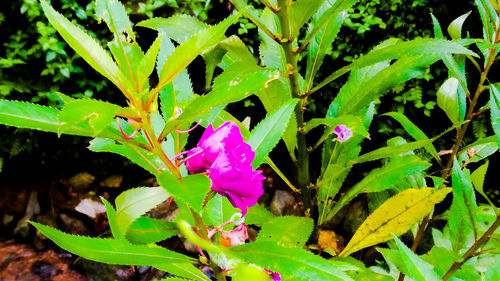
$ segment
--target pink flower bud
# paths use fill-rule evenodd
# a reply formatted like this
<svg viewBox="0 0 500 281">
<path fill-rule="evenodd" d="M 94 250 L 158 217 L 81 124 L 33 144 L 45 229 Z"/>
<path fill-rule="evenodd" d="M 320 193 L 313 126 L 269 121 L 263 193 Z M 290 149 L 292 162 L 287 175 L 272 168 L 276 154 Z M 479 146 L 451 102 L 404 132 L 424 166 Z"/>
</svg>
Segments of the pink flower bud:
<svg viewBox="0 0 500 281">
<path fill-rule="evenodd" d="M 244 244 L 246 242 L 244 241 L 248 239 L 248 230 L 247 226 L 243 223 L 230 231 L 222 231 L 220 232 L 221 236 L 219 242 L 220 240 L 220 244 L 224 247 L 230 247 Z"/>
<path fill-rule="evenodd" d="M 333 132 L 337 135 L 337 138 L 333 139 L 333 141 L 337 141 L 341 143 L 347 140 L 352 137 L 353 134 L 351 129 L 347 127 L 344 125 L 338 125 L 334 130 Z"/>
<path fill-rule="evenodd" d="M 264 269 L 265 271 L 273 281 L 281 281 L 281 277 L 280 273 L 274 272 L 270 270 L 266 269 Z"/>
</svg>

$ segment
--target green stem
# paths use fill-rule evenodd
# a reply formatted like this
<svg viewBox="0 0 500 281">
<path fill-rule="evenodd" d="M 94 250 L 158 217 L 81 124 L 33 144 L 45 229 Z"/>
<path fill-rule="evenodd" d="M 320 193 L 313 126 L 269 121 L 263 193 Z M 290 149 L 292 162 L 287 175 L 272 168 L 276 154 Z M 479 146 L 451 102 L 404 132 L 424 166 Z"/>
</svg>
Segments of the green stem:
<svg viewBox="0 0 500 281">
<path fill-rule="evenodd" d="M 151 122 L 149 116 L 147 112 L 141 111 L 141 115 L 143 122 L 143 129 L 146 135 L 150 141 L 152 148 L 152 152 L 159 156 L 162 161 L 174 176 L 175 176 L 179 179 L 183 178 L 182 177 L 179 170 L 170 160 L 165 153 L 162 147 L 161 148 L 161 143 L 156 140 L 158 140 L 151 126 Z"/>
<path fill-rule="evenodd" d="M 484 83 L 495 59 L 496 48 L 490 48 L 488 60 L 483 71 L 481 73 L 480 79 L 472 100 L 471 101 L 467 113 L 465 117 L 465 121 L 471 121 L 474 116 L 474 111 L 480 94 L 485 90 Z M 452 152 L 444 169 L 442 170 L 441 177 L 445 179 L 449 177 L 452 173 L 451 169 L 454 160 L 457 154 L 470 122 L 467 122 L 461 126 L 457 133 L 457 139 L 453 148 Z M 428 214 L 422 221 L 418 228 L 417 235 L 416 235 L 411 248 L 413 252 L 415 252 L 420 242 L 425 229 L 428 224 L 432 219 Z M 463 264 L 462 262 L 459 267 L 450 272 L 455 264 L 449 270 L 443 277 L 443 281 L 447 279 Z M 469 250 L 467 253 L 485 236 L 483 235 Z M 496 29 L 496 38 L 498 36 L 500 29 Z M 404 273 L 399 276 L 404 278 Z M 497 216 L 497 220 L 495 223 L 499 220 Z M 451 275 L 447 276 L 449 272 Z"/>
<path fill-rule="evenodd" d="M 287 74 L 290 86 L 292 98 L 301 98 L 297 62 L 297 55 L 293 49 L 293 43 L 295 39 L 291 33 L 289 14 L 289 8 L 292 1 L 286 0 L 278 0 L 278 12 L 277 14 L 280 22 L 282 37 L 280 44 L 284 52 L 287 64 Z M 309 188 L 310 179 L 309 176 L 309 154 L 306 143 L 305 132 L 301 129 L 304 125 L 304 120 L 303 116 L 304 112 L 304 104 L 305 100 L 303 98 L 302 102 L 299 102 L 295 108 L 295 116 L 297 121 L 297 125 L 299 129 L 297 133 L 297 140 L 298 158 L 296 164 L 298 175 L 298 184 L 302 192 L 302 198 L 305 210 L 310 209 L 311 201 L 311 196 Z"/>
<path fill-rule="evenodd" d="M 500 215 L 497 215 L 496 219 L 493 223 L 487 230 L 469 249 L 462 257 L 461 261 L 452 263 L 453 264 L 443 277 L 441 278 L 443 281 L 447 280 L 452 277 L 455 272 L 472 257 L 476 256 L 476 253 L 482 245 L 483 246 L 486 242 L 488 242 L 491 237 L 496 230 L 500 225 Z"/>
</svg>

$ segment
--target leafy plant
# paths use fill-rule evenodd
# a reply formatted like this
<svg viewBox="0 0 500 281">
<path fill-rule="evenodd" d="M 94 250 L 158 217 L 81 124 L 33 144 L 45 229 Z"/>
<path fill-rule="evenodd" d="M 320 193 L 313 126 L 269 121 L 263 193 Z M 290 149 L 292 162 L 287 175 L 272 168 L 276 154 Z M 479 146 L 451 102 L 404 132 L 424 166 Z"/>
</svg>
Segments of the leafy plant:
<svg viewBox="0 0 500 281">
<path fill-rule="evenodd" d="M 387 39 L 372 50 L 333 72 L 321 81 L 317 77 L 325 56 L 356 0 L 296 0 L 261 1 L 264 8 L 256 8 L 241 0 L 230 1 L 239 11 L 217 24 L 209 25 L 187 15 L 148 19 L 137 25 L 158 31 L 158 36 L 145 52 L 139 47 L 124 5 L 114 0 L 96 0 L 96 16 L 105 22 L 113 35 L 108 52 L 92 37 L 42 0 L 41 6 L 50 23 L 81 58 L 116 87 L 126 100 L 126 107 L 94 99 L 59 95 L 64 105 L 60 108 L 0 99 L 0 123 L 21 128 L 92 137 L 90 149 L 97 152 L 112 152 L 126 157 L 156 177 L 161 187 L 140 187 L 123 192 L 115 200 L 115 207 L 104 200 L 113 238 L 104 239 L 74 236 L 34 222 L 34 226 L 61 247 L 85 258 L 107 263 L 149 265 L 189 280 L 210 280 L 196 265 L 208 265 L 217 279 L 252 280 L 349 280 L 380 279 L 407 275 L 417 280 L 483 275 L 493 279 L 499 273 L 494 270 L 469 270 L 467 262 L 477 256 L 490 255 L 498 259 L 498 238 L 496 233 L 500 220 L 496 207 L 477 205 L 474 187 L 484 196 L 483 187 L 488 165 L 469 171 L 467 164 L 483 160 L 498 150 L 500 138 L 499 116 L 500 92 L 496 84 L 484 85 L 497 54 L 498 7 L 490 2 L 476 1 L 483 21 L 484 39 L 460 39 L 465 16 L 460 17 L 447 28 L 452 40 L 445 39 L 438 22 L 434 20 L 435 38 L 409 40 Z M 444 61 L 450 76 L 436 92 L 436 103 L 450 119 L 450 127 L 432 138 L 399 112 L 385 114 L 397 121 L 414 141 L 398 137 L 388 140 L 387 145 L 361 154 L 363 142 L 369 137 L 370 125 L 375 115 L 374 103 L 391 89 L 409 80 L 422 77 L 428 67 L 438 61 Z M 373 212 L 361 223 L 344 249 L 337 251 L 317 245 L 313 233 L 327 230 L 342 209 L 366 192 L 372 200 Z M 274 216 L 256 201 L 264 193 L 262 172 L 256 168 L 266 162 L 302 201 L 304 216 Z M 479 95 L 490 88 L 489 107 L 493 134 L 459 150 L 471 120 L 486 110 L 477 110 Z M 251 130 L 225 110 L 226 105 L 243 100 L 254 93 L 262 103 L 268 115 Z M 428 254 L 419 256 L 415 253 L 433 214 L 434 206 L 448 195 L 454 195 L 443 232 L 433 229 L 435 245 Z M 343 75 L 349 75 L 322 118 L 306 119 L 307 99 Z M 258 28 L 261 37 L 258 60 L 237 35 L 226 36 L 227 30 L 242 14 Z M 387 241 L 391 249 L 379 249 L 390 267 L 390 272 L 369 268 L 346 257 L 361 250 Z M 168 250 L 155 244 L 180 233 L 198 248 L 198 259 Z M 200 55 L 206 63 L 206 95 L 194 94 L 187 66 Z M 285 144 L 297 176 L 290 180 L 268 156 L 281 138 Z M 162 221 L 144 215 L 167 199 L 175 201 L 181 213 L 172 221 Z M 480 68 L 481 76 L 475 92 L 469 91 L 464 65 L 466 59 Z M 449 154 L 437 152 L 433 142 L 455 129 L 458 137 Z M 206 129 L 195 148 L 185 148 L 192 123 L 205 125 Z M 360 177 L 354 177 L 352 171 L 365 162 L 382 163 Z M 311 174 L 311 153 L 321 147 L 321 170 Z M 248 224 L 260 227 L 256 241 L 248 243 Z M 396 237 L 415 230 L 410 248 Z M 323 129 L 316 143 L 306 137 L 311 131 Z M 441 177 L 436 177 L 428 170 L 432 163 L 440 167 Z M 306 69 L 298 68 L 299 55 L 306 59 Z M 481 56 L 466 47 L 474 43 L 479 48 Z M 223 72 L 213 80 L 217 66 Z M 433 263 L 440 254 L 448 259 Z M 482 56 L 485 60 L 482 68 L 477 62 Z M 322 255 L 311 252 L 311 248 L 320 250 Z M 157 75 L 158 83 L 153 82 L 152 75 Z M 427 153 L 414 153 L 421 148 Z M 446 186 L 451 176 L 451 188 Z"/>
</svg>

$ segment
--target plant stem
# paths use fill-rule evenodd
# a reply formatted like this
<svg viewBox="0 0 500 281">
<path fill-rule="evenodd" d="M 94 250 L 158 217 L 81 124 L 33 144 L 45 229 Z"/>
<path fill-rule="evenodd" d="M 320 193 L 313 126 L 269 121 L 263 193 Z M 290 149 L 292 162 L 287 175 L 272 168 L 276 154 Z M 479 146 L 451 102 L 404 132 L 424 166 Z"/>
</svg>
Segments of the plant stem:
<svg viewBox="0 0 500 281">
<path fill-rule="evenodd" d="M 472 100 L 470 103 L 465 119 L 467 121 L 472 120 L 474 111 L 479 97 L 484 90 L 484 82 L 485 82 L 490 69 L 494 61 L 494 56 L 496 49 L 495 47 L 494 49 L 490 49 L 490 54 L 489 59 L 484 69 L 481 74 L 479 82 Z M 468 127 L 471 122 L 466 122 L 458 131 L 457 135 L 457 139 L 454 146 L 445 168 L 442 172 L 441 177 L 448 178 L 451 174 L 450 170 L 453 164 L 453 161 L 457 154 Z"/>
<path fill-rule="evenodd" d="M 286 0 L 278 0 L 278 12 L 277 14 L 280 22 L 282 37 L 280 44 L 284 51 L 287 64 L 287 68 L 292 98 L 301 98 L 297 64 L 297 55 L 293 50 L 293 43 L 295 39 L 291 33 L 289 14 L 289 8 L 292 1 Z M 309 175 L 309 153 L 307 149 L 305 134 L 303 130 L 298 130 L 297 135 L 297 140 L 298 158 L 296 164 L 298 172 L 298 184 L 302 192 L 302 198 L 305 210 L 310 209 L 311 197 L 309 187 L 310 180 Z M 304 120 L 303 116 L 304 112 L 304 99 L 301 103 L 300 101 L 295 108 L 295 116 L 297 121 L 297 125 L 299 129 L 304 126 Z"/>
<path fill-rule="evenodd" d="M 484 83 L 490 70 L 495 58 L 496 48 L 489 48 L 489 57 L 484 69 L 481 73 L 480 79 L 472 100 L 471 100 L 465 119 L 467 121 L 471 121 L 474 116 L 474 111 L 480 94 L 485 90 Z M 461 126 L 457 133 L 457 138 L 451 154 L 445 167 L 442 171 L 441 176 L 444 179 L 448 178 L 451 174 L 451 169 L 454 160 L 457 154 L 470 122 L 467 122 Z M 420 242 L 426 227 L 431 220 L 430 215 L 427 215 L 422 221 L 418 228 L 418 230 L 411 247 L 412 251 L 415 252 Z M 451 275 L 447 276 L 448 274 L 452 269 L 443 277 L 443 280 L 448 279 L 463 263 L 462 263 L 450 273 Z M 469 250 L 467 253 L 473 248 L 475 244 L 486 236 L 483 235 Z M 404 279 L 404 274 L 400 273 L 400 278 L 403 277 L 403 279 L 399 279 L 400 281 Z M 487 237 L 483 244 L 490 238 Z M 498 36 L 498 29 L 496 33 Z M 499 220 L 497 216 L 497 220 L 495 223 Z"/>
<path fill-rule="evenodd" d="M 455 262 L 441 279 L 443 280 L 447 280 L 464 264 L 471 258 L 475 256 L 478 249 L 482 246 L 490 239 L 492 235 L 500 225 L 500 215 L 497 215 L 496 219 L 493 223 L 487 230 L 469 249 L 462 257 L 461 262 Z"/>
<path fill-rule="evenodd" d="M 143 123 L 143 128 L 144 132 L 150 141 L 152 148 L 152 152 L 159 156 L 162 161 L 174 176 L 175 176 L 179 179 L 183 178 L 182 177 L 179 170 L 170 160 L 165 153 L 162 147 L 161 148 L 161 143 L 157 141 L 157 138 L 151 126 L 151 122 L 149 116 L 147 112 L 141 111 L 141 115 Z"/>
</svg>

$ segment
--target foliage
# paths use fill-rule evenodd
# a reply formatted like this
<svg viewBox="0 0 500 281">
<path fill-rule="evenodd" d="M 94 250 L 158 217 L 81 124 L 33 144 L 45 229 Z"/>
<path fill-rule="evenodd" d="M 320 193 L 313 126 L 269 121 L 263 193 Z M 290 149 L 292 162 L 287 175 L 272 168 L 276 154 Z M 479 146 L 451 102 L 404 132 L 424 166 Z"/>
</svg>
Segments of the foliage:
<svg viewBox="0 0 500 281">
<path fill-rule="evenodd" d="M 197 266 L 208 265 L 217 279 L 254 280 L 345 280 L 369 280 L 409 276 L 415 280 L 446 280 L 452 277 L 474 280 L 482 276 L 493 279 L 499 274 L 490 258 L 498 259 L 500 213 L 483 190 L 489 162 L 477 168 L 471 163 L 484 161 L 500 148 L 499 108 L 500 92 L 489 73 L 498 55 L 498 36 L 499 6 L 484 0 L 476 1 L 483 24 L 483 39 L 461 39 L 466 15 L 458 17 L 447 29 L 452 40 L 446 39 L 437 19 L 433 20 L 435 38 L 407 40 L 388 39 L 324 77 L 318 74 L 326 69 L 323 62 L 344 23 L 357 1 L 286 0 L 264 1 L 256 8 L 242 0 L 230 1 L 239 10 L 218 23 L 210 25 L 188 16 L 147 20 L 137 25 L 158 31 L 156 39 L 144 51 L 139 44 L 125 6 L 116 0 L 96 0 L 96 18 L 105 22 L 112 34 L 107 45 L 110 53 L 83 28 L 77 26 L 43 0 L 40 5 L 49 22 L 75 52 L 95 70 L 111 82 L 125 102 L 116 103 L 60 94 L 61 106 L 42 105 L 5 99 L 0 100 L 0 125 L 93 138 L 89 147 L 92 151 L 116 153 L 127 158 L 155 176 L 160 186 L 135 188 L 121 193 L 112 205 L 103 199 L 113 238 L 103 239 L 71 235 L 35 222 L 33 226 L 61 247 L 84 258 L 106 263 L 129 265 L 150 265 L 188 280 L 209 280 Z M 374 104 L 395 87 L 413 79 L 425 77 L 428 67 L 442 60 L 449 76 L 436 91 L 435 102 L 450 122 L 433 137 L 401 113 L 393 112 L 385 114 L 398 122 L 415 141 L 409 141 L 399 136 L 389 139 L 386 146 L 366 149 L 376 112 Z M 254 171 L 265 161 L 302 200 L 303 216 L 272 216 L 267 208 L 246 197 L 262 193 L 262 171 Z M 322 246 L 314 234 L 331 228 L 342 209 L 346 208 L 367 193 L 372 211 L 359 226 L 343 250 Z M 254 94 L 263 104 L 267 114 L 253 129 L 245 125 L 225 110 L 226 105 L 244 100 Z M 310 119 L 306 117 L 307 100 L 344 75 L 348 76 L 323 117 Z M 236 35 L 225 36 L 242 15 L 260 29 L 259 60 Z M 438 210 L 433 208 L 450 194 L 453 199 L 445 214 L 439 214 L 445 221 L 442 231 L 432 226 L 433 246 L 424 256 L 416 253 L 424 231 Z M 362 262 L 345 258 L 353 253 L 386 242 L 389 248 L 379 248 L 389 269 L 365 268 Z M 168 250 L 155 243 L 180 233 L 199 250 L 198 259 Z M 485 111 L 489 109 L 488 136 L 461 147 L 470 122 Z M 270 154 L 281 138 L 285 144 L 297 177 L 289 179 L 272 160 Z M 204 95 L 198 95 L 192 84 L 188 67 L 200 55 L 206 64 Z M 175 200 L 180 214 L 170 222 L 147 217 L 146 212 L 168 200 Z M 208 127 L 198 146 L 189 150 L 185 149 L 193 122 Z M 451 131 L 456 131 L 457 138 L 449 154 L 438 153 L 433 143 Z M 464 66 L 468 61 L 478 67 L 482 73 L 474 91 Z M 321 147 L 321 170 L 315 174 L 310 167 L 311 152 Z M 260 227 L 256 241 L 247 243 L 248 228 L 246 223 Z M 414 231 L 412 244 L 409 248 L 397 237 Z M 322 131 L 322 136 L 313 143 L 309 134 L 313 130 Z M 489 202 L 489 206 L 478 203 L 475 190 Z M 471 259 L 484 259 L 485 268 L 471 264 Z M 383 26 L 383 22 L 371 19 L 364 24 Z M 362 176 L 354 172 L 360 167 L 368 167 Z M 489 99 L 478 99 L 485 90 L 489 90 Z M 301 55 L 306 68 L 298 67 Z M 145 5 L 154 10 L 154 2 Z"/>
</svg>

